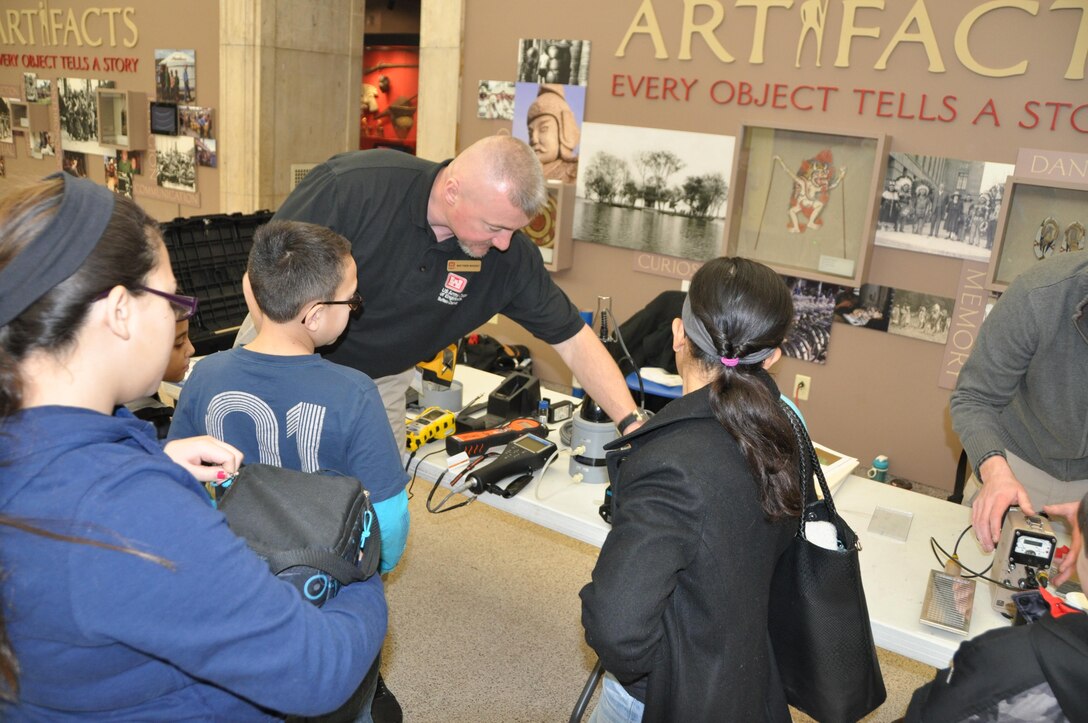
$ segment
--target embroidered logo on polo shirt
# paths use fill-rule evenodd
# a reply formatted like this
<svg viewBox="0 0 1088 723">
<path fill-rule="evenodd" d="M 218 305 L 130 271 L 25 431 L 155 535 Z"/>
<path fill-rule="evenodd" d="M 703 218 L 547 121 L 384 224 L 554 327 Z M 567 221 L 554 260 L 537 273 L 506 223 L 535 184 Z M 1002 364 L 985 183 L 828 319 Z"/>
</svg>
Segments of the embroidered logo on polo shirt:
<svg viewBox="0 0 1088 723">
<path fill-rule="evenodd" d="M 437 300 L 448 305 L 458 305 L 467 295 L 464 291 L 467 286 L 468 281 L 465 277 L 452 273 L 448 273 L 446 279 L 443 290 L 441 290 Z"/>
</svg>

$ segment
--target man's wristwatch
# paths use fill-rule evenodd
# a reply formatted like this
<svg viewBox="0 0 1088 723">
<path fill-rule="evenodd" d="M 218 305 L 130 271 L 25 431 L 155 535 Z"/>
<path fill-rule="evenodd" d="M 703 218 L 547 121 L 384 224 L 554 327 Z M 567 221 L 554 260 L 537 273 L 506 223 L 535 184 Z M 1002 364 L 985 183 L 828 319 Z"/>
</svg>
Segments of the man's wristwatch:
<svg viewBox="0 0 1088 723">
<path fill-rule="evenodd" d="M 619 421 L 616 425 L 621 434 L 625 432 L 628 427 L 637 422 L 640 423 L 646 421 L 647 417 L 638 407 L 631 412 Z"/>
</svg>

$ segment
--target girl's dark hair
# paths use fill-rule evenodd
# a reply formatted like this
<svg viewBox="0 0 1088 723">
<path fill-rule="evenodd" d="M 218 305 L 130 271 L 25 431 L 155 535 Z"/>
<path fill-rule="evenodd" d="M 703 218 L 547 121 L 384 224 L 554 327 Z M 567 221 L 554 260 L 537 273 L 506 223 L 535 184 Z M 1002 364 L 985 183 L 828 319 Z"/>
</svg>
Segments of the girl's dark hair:
<svg viewBox="0 0 1088 723">
<path fill-rule="evenodd" d="M 20 409 L 22 402 L 22 384 L 17 366 L 33 351 L 57 353 L 71 345 L 85 320 L 89 307 L 98 295 L 118 285 L 132 289 L 144 281 L 158 260 L 158 225 L 138 206 L 124 197 L 116 197 L 111 219 L 92 253 L 74 274 L 47 292 L 15 319 L 0 329 L 0 419 L 9 416 Z M 0 201 L 0 269 L 4 268 L 30 243 L 43 234 L 57 213 L 64 187 L 62 179 L 51 179 L 9 194 Z M 47 242 L 64 244 L 66 239 L 59 237 Z"/>
<path fill-rule="evenodd" d="M 774 520 L 799 516 L 801 509 L 796 438 L 779 399 L 762 379 L 762 364 L 740 364 L 730 367 L 723 364 L 720 358 L 739 358 L 765 349 L 778 347 L 783 341 L 793 319 L 793 303 L 790 291 L 778 274 L 762 264 L 743 258 L 717 258 L 703 265 L 693 277 L 689 292 L 691 309 L 698 322 L 702 323 L 715 345 L 716 355 L 712 357 L 688 339 L 688 352 L 713 372 L 710 395 L 711 406 L 718 421 L 739 443 L 759 488 L 761 505 L 767 519 Z"/>
</svg>

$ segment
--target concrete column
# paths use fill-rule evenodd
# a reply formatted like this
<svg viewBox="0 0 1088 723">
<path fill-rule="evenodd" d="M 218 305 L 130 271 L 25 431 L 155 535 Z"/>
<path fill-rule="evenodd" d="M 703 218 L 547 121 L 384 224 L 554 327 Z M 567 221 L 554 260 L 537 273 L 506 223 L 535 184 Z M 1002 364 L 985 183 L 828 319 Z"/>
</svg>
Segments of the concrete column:
<svg viewBox="0 0 1088 723">
<path fill-rule="evenodd" d="M 225 150 L 221 156 L 221 207 L 224 212 L 252 212 L 263 208 L 276 209 L 288 193 L 290 164 L 321 162 L 333 154 L 358 147 L 361 70 L 365 0 L 320 3 L 309 0 L 233 0 L 220 4 L 220 66 L 219 141 Z"/>
<path fill-rule="evenodd" d="M 417 156 L 433 160 L 442 160 L 454 156 L 458 149 L 458 124 L 462 77 L 462 62 L 461 58 L 464 30 L 465 0 L 422 0 L 420 26 L 419 127 L 417 138 Z"/>
</svg>

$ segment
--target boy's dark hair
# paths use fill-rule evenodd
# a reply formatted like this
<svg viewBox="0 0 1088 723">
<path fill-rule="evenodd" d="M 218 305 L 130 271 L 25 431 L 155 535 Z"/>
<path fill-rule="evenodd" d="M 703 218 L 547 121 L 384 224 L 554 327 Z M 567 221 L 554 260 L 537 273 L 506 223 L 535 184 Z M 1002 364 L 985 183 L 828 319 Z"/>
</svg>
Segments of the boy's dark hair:
<svg viewBox="0 0 1088 723">
<path fill-rule="evenodd" d="M 1088 493 L 1082 499 L 1077 512 L 1077 523 L 1082 539 L 1088 537 Z M 1082 547 L 1082 553 L 1088 558 L 1088 544 Z"/>
<path fill-rule="evenodd" d="M 303 309 L 305 305 L 318 301 L 332 300 L 341 282 L 344 268 L 351 251 L 350 243 L 341 235 L 323 226 L 295 221 L 271 221 L 256 230 L 250 252 L 247 270 L 254 299 L 261 312 L 274 322 L 283 323 L 293 320 Z"/>
</svg>

